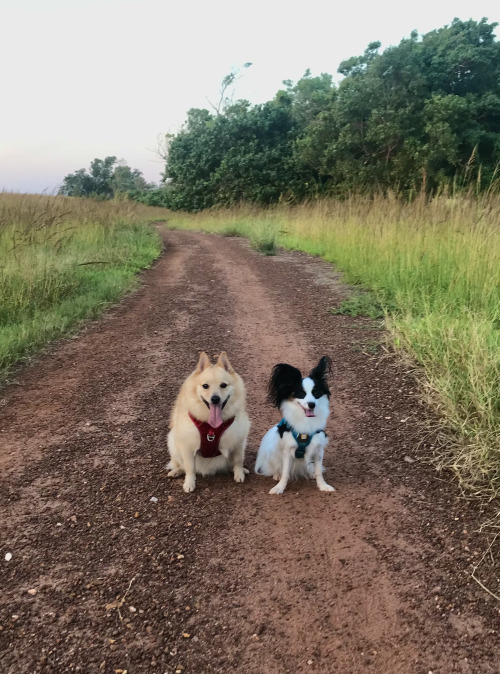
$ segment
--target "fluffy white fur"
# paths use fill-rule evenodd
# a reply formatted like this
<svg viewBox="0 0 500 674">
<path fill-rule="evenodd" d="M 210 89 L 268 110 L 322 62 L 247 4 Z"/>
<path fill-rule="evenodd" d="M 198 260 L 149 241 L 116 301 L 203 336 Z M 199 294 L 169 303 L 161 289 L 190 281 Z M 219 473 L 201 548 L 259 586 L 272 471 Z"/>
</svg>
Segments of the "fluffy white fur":
<svg viewBox="0 0 500 674">
<path fill-rule="evenodd" d="M 304 477 L 315 478 L 318 487 L 321 491 L 328 492 L 335 491 L 333 487 L 327 484 L 323 476 L 323 459 L 324 451 L 328 443 L 328 439 L 324 431 L 329 413 L 329 401 L 328 396 L 324 395 L 317 399 L 311 394 L 315 383 L 311 378 L 307 377 L 301 383 L 306 394 L 304 398 L 290 398 L 283 401 L 280 406 L 283 416 L 297 433 L 311 434 L 319 430 L 314 436 L 306 450 L 304 458 L 300 459 L 295 458 L 295 452 L 298 446 L 291 432 L 285 432 L 281 438 L 276 425 L 270 429 L 263 438 L 259 449 L 255 468 L 255 472 L 261 475 L 271 476 L 279 482 L 270 490 L 269 494 L 283 494 L 289 480 Z M 305 412 L 310 401 L 316 404 L 314 417 L 306 417 Z"/>
<path fill-rule="evenodd" d="M 226 354 L 222 351 L 216 364 L 212 365 L 207 355 L 202 352 L 196 370 L 183 382 L 171 416 L 171 429 L 168 435 L 168 447 L 171 459 L 167 467 L 170 471 L 167 476 L 174 478 L 185 475 L 183 487 L 185 492 L 193 492 L 196 485 L 196 473 L 206 476 L 221 472 L 233 471 L 235 482 L 243 482 L 248 471 L 243 467 L 244 455 L 250 423 L 245 407 L 245 389 L 242 379 L 233 369 Z M 190 418 L 189 413 L 201 421 L 208 421 L 209 411 L 203 400 L 209 400 L 214 395 L 219 395 L 222 401 L 227 401 L 222 411 L 222 421 L 235 417 L 233 424 L 225 431 L 220 440 L 219 450 L 222 455 L 211 458 L 202 457 L 198 452 L 200 445 L 200 434 L 198 429 Z"/>
</svg>

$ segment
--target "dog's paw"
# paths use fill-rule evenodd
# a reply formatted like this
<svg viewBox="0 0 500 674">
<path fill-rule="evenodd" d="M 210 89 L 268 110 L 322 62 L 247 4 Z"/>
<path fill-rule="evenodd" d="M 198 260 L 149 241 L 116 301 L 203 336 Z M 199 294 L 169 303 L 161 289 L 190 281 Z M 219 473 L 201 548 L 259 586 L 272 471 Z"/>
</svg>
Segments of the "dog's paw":
<svg viewBox="0 0 500 674">
<path fill-rule="evenodd" d="M 329 485 L 325 482 L 324 484 L 318 485 L 319 490 L 323 492 L 335 492 L 336 490 L 330 485 Z"/>
<path fill-rule="evenodd" d="M 171 478 L 175 478 L 180 476 L 184 474 L 182 470 L 180 469 L 172 469 L 167 473 L 167 477 Z"/>
<path fill-rule="evenodd" d="M 186 477 L 186 478 L 183 484 L 183 488 L 186 493 L 190 493 L 194 491 L 195 489 L 196 484 L 195 477 L 193 476 L 191 477 Z"/>
<path fill-rule="evenodd" d="M 279 473 L 275 473 L 273 476 L 273 479 L 277 482 L 281 479 L 281 475 Z"/>
<path fill-rule="evenodd" d="M 249 471 L 243 468 L 235 468 L 234 471 L 234 478 L 235 482 L 240 483 L 244 482 L 245 478 L 245 473 L 246 475 Z"/>
<path fill-rule="evenodd" d="M 284 490 L 285 492 L 286 485 L 282 485 L 278 483 L 278 484 L 273 487 L 269 492 L 269 494 L 276 494 L 278 495 L 283 494 Z"/>
<path fill-rule="evenodd" d="M 243 467 L 243 471 L 245 475 L 249 474 L 250 471 L 248 469 L 244 468 Z"/>
</svg>

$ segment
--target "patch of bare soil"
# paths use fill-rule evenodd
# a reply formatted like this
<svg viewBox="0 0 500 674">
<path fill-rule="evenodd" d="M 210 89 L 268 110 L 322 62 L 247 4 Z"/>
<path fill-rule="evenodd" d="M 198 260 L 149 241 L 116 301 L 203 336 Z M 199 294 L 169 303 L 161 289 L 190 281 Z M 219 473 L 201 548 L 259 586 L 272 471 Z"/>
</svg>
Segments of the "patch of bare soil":
<svg viewBox="0 0 500 674">
<path fill-rule="evenodd" d="M 144 275 L 142 288 L 75 339 L 63 342 L 4 390 L 0 408 L 0 499 L 3 517 L 0 526 L 0 671 L 4 674 L 59 672 L 162 673 L 170 672 L 263 674 L 307 672 L 450 673 L 499 672 L 499 604 L 469 577 L 482 552 L 477 530 L 477 510 L 418 459 L 417 446 L 425 438 L 421 423 L 427 412 L 418 399 L 411 374 L 382 354 L 380 325 L 370 320 L 328 314 L 347 292 L 327 263 L 295 252 L 266 258 L 251 252 L 244 241 L 194 233 L 168 232 L 164 257 Z M 215 355 L 224 349 L 246 383 L 252 428 L 246 463 L 252 469 L 261 436 L 280 416 L 264 399 L 272 365 L 285 360 L 307 371 L 322 354 L 331 355 L 334 365 L 330 446 L 325 460 L 327 480 L 338 490 L 332 494 L 319 493 L 313 482 L 293 482 L 282 497 L 267 495 L 272 481 L 250 474 L 243 485 L 235 484 L 230 475 L 198 479 L 196 492 L 186 495 L 179 482 L 166 479 L 168 415 L 183 378 L 194 368 L 199 349 Z"/>
</svg>

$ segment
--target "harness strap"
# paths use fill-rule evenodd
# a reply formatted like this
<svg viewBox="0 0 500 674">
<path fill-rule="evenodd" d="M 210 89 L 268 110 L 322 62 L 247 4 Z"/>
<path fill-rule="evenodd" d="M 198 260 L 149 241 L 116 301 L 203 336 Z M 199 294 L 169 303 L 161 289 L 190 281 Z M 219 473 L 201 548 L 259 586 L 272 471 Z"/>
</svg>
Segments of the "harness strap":
<svg viewBox="0 0 500 674">
<path fill-rule="evenodd" d="M 198 429 L 200 436 L 200 446 L 198 450 L 201 455 L 205 458 L 212 458 L 221 455 L 221 453 L 219 449 L 220 439 L 226 430 L 231 426 L 235 419 L 234 417 L 225 421 L 218 428 L 213 428 L 209 423 L 198 420 L 189 413 L 189 416 Z"/>
<path fill-rule="evenodd" d="M 295 458 L 301 459 L 304 458 L 306 450 L 312 440 L 314 435 L 320 432 L 324 432 L 322 428 L 311 434 L 303 434 L 296 432 L 284 417 L 277 426 L 278 430 L 282 438 L 283 432 L 291 432 L 294 439 L 298 446 L 295 452 Z"/>
</svg>

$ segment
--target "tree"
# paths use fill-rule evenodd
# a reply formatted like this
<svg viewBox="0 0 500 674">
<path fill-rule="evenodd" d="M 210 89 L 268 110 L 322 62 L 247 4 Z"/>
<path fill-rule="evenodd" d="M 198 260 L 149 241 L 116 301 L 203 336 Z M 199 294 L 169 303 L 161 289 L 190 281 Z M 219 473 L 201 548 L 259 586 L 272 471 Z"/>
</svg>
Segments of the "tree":
<svg viewBox="0 0 500 674">
<path fill-rule="evenodd" d="M 213 105 L 214 113 L 204 109 L 190 110 L 182 132 L 170 138 L 165 173 L 169 181 L 168 197 L 173 208 L 196 210 L 246 200 L 264 204 L 273 203 L 283 198 L 298 199 L 319 194 L 345 194 L 351 191 L 370 192 L 389 189 L 410 195 L 422 188 L 434 190 L 460 176 L 480 186 L 489 186 L 500 162 L 500 45 L 494 35 L 495 23 L 453 20 L 451 24 L 422 36 L 414 31 L 397 45 L 380 52 L 380 42 L 371 42 L 362 55 L 348 58 L 339 65 L 339 73 L 344 76 L 337 87 L 326 72 L 314 78 L 308 70 L 296 84 L 287 80 L 271 102 L 253 106 L 247 101 L 230 102 L 225 90 L 233 83 L 232 75 L 224 77 L 219 104 Z"/>
<path fill-rule="evenodd" d="M 119 194 L 135 190 L 150 190 L 153 186 L 146 183 L 141 172 L 137 169 L 132 169 L 122 161 L 117 166 L 117 160 L 115 156 L 110 156 L 103 159 L 94 159 L 91 163 L 89 172 L 84 169 L 77 170 L 74 174 L 70 174 L 65 177 L 58 193 L 68 196 L 89 197 L 107 199 Z"/>
</svg>

